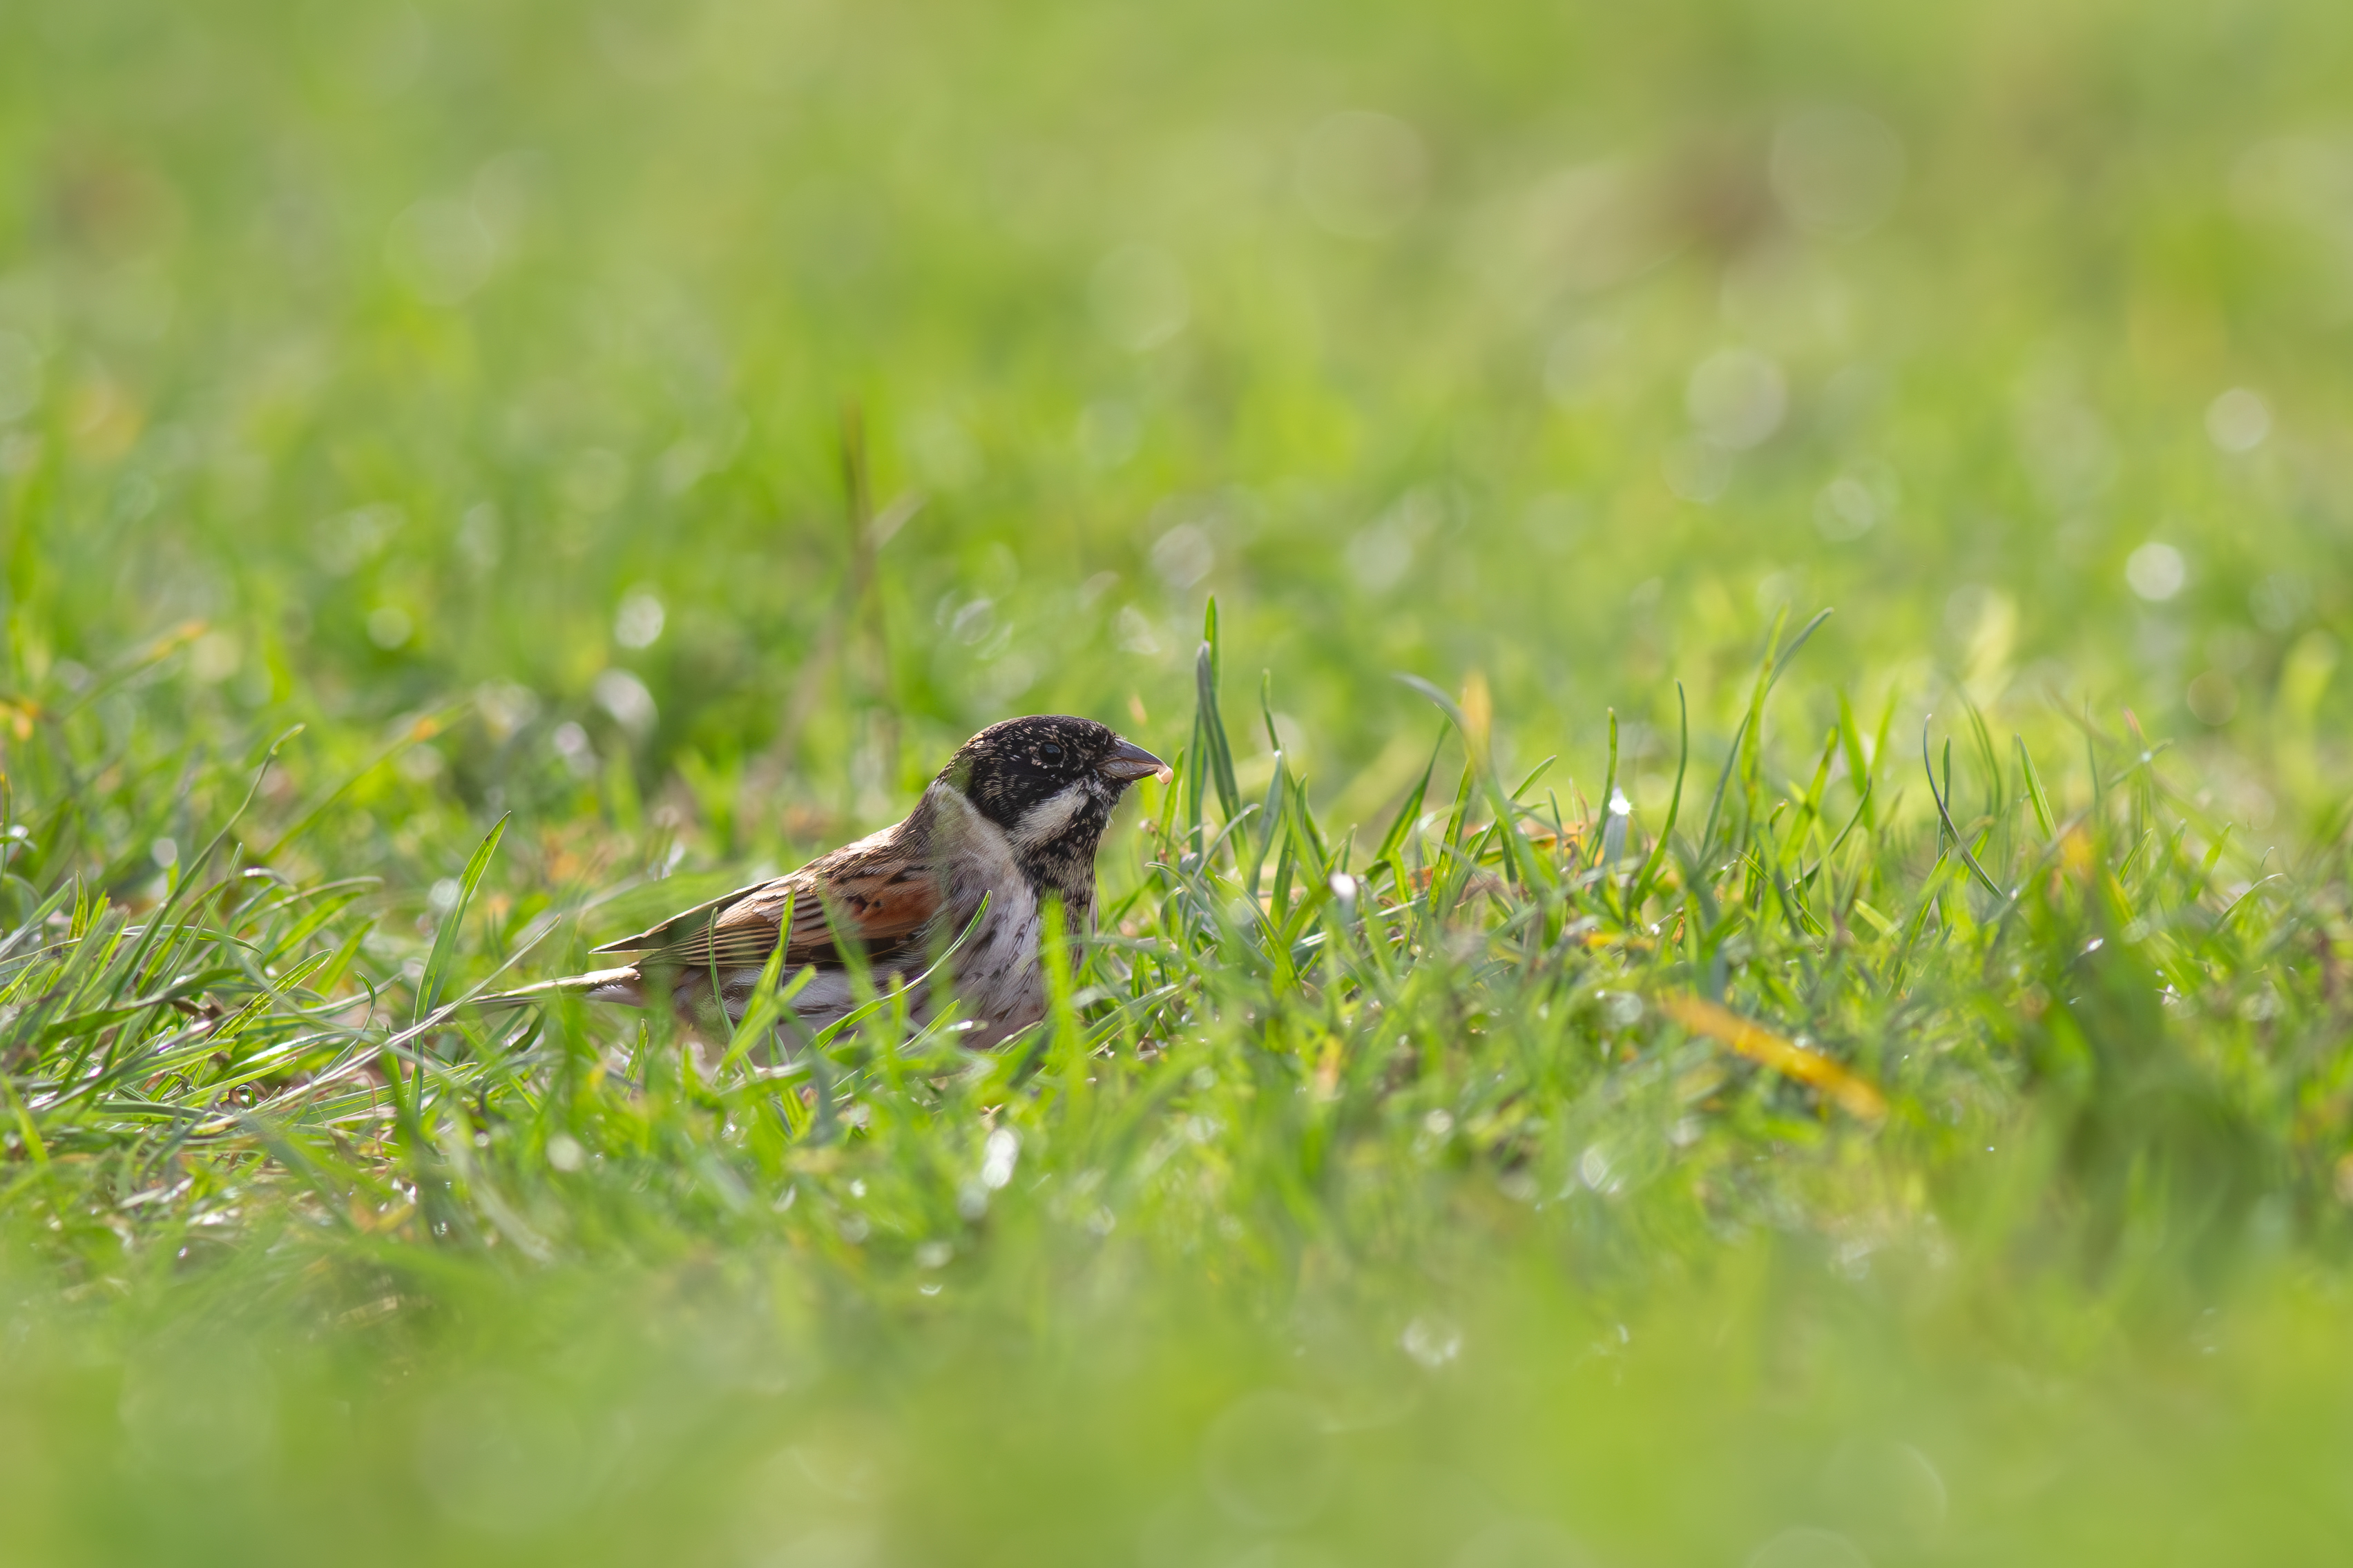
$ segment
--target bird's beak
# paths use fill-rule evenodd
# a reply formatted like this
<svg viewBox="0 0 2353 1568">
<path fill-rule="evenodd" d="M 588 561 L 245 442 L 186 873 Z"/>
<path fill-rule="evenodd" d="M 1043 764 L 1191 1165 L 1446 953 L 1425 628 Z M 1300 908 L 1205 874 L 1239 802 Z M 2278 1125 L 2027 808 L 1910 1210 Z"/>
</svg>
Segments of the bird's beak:
<svg viewBox="0 0 2353 1568">
<path fill-rule="evenodd" d="M 1122 739 L 1098 768 L 1099 773 L 1107 779 L 1123 784 L 1132 783 L 1147 776 L 1157 776 L 1165 781 L 1172 776 L 1170 768 L 1159 758 L 1130 742 Z"/>
</svg>

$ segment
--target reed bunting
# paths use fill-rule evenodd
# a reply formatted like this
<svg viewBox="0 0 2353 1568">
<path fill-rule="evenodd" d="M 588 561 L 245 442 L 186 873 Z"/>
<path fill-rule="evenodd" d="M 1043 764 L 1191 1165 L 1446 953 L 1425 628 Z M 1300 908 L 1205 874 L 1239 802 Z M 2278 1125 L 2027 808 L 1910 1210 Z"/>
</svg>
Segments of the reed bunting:
<svg viewBox="0 0 2353 1568">
<path fill-rule="evenodd" d="M 1045 998 L 1039 948 L 1043 901 L 1058 897 L 1073 934 L 1092 931 L 1096 855 L 1113 809 L 1130 783 L 1170 772 L 1159 759 L 1095 721 L 1068 715 L 1010 719 L 982 731 L 958 750 L 904 821 L 817 858 L 790 874 L 729 893 L 669 918 L 648 931 L 593 950 L 631 956 L 628 965 L 547 982 L 499 1000 L 522 1000 L 561 991 L 641 1007 L 664 995 L 689 1026 L 711 1022 L 713 995 L 731 1021 L 740 1023 L 764 966 L 782 941 L 786 981 L 807 966 L 815 972 L 788 1004 L 806 1027 L 819 1028 L 842 1017 L 856 1005 L 840 941 L 857 943 L 879 994 L 905 982 L 914 1016 L 928 1018 L 945 1001 L 923 976 L 960 936 L 965 939 L 948 963 L 975 1047 L 990 1047 L 1043 1016 Z"/>
</svg>

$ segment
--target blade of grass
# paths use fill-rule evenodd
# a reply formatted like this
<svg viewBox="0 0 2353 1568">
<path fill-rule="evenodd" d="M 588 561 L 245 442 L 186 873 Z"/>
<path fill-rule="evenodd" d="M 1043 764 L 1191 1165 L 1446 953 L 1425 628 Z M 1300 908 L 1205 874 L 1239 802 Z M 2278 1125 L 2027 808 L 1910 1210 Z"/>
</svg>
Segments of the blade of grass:
<svg viewBox="0 0 2353 1568">
<path fill-rule="evenodd" d="M 2014 734 L 2013 738 L 2026 795 L 2043 837 L 2047 840 L 2055 836 L 2057 829 L 2052 806 L 2022 735 Z"/>
<path fill-rule="evenodd" d="M 1617 782 L 1620 756 L 1620 733 L 1617 717 L 1613 707 L 1607 710 L 1607 757 L 1603 784 L 1599 798 L 1602 811 L 1613 819 L 1622 815 L 1617 811 L 1618 789 Z M 1600 865 L 1610 851 L 1607 843 L 1610 823 L 1605 820 L 1601 831 L 1595 834 L 1592 865 Z"/>
<path fill-rule="evenodd" d="M 469 861 L 459 879 L 456 897 L 441 921 L 418 984 L 414 1018 L 420 1023 L 436 1010 L 449 972 L 455 962 L 459 931 L 470 902 L 486 872 L 513 814 L 506 813 L 499 818 Z"/>
<path fill-rule="evenodd" d="M 1666 818 L 1653 844 L 1652 850 L 1638 874 L 1628 895 L 1627 912 L 1630 919 L 1635 918 L 1662 868 L 1678 817 L 1689 757 L 1689 733 L 1687 700 L 1682 681 L 1678 681 L 1679 731 L 1678 764 Z"/>
<path fill-rule="evenodd" d="M 1435 767 L 1445 741 L 1445 726 L 1441 724 L 1439 734 L 1425 769 L 1388 827 L 1372 858 L 1371 864 L 1377 864 L 1390 858 L 1401 846 L 1415 821 L 1419 818 Z"/>
<path fill-rule="evenodd" d="M 1951 816 L 1945 793 L 1940 793 L 1930 751 L 1928 721 L 1924 720 L 1922 741 L 1923 762 L 1940 822 L 1960 860 L 1988 891 L 1998 899 L 2007 898 L 2002 889 L 1977 861 Z M 1946 760 L 1948 770 L 1950 763 L 1948 742 Z M 1949 791 L 1950 786 L 1948 771 L 1945 788 Z"/>
<path fill-rule="evenodd" d="M 1698 858 L 1704 863 L 1713 846 L 1725 791 L 1740 763 L 1744 742 L 1755 736 L 1760 745 L 1763 713 L 1769 694 L 1792 659 L 1833 612 L 1827 608 L 1816 614 L 1775 659 L 1773 641 L 1769 637 L 1766 654 L 1760 664 L 1751 701 L 1736 731 L 1712 797 L 1708 816 L 1697 850 Z M 1778 637 L 1782 619 L 1778 616 L 1771 637 Z"/>
<path fill-rule="evenodd" d="M 1240 798 L 1233 769 L 1229 740 L 1219 710 L 1218 690 L 1221 663 L 1216 600 L 1213 595 L 1208 601 L 1204 624 L 1204 636 L 1196 658 L 1196 678 L 1199 727 L 1221 813 L 1229 821 L 1240 812 Z"/>
</svg>

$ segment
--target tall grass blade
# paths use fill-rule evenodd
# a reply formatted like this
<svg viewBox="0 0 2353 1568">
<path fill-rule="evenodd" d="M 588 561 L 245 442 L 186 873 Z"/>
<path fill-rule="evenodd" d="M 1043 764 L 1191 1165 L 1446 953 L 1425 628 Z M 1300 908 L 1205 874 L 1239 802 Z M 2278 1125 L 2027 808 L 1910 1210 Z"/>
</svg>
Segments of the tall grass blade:
<svg viewBox="0 0 2353 1568">
<path fill-rule="evenodd" d="M 1204 637 L 1195 660 L 1199 730 L 1223 818 L 1230 821 L 1239 816 L 1241 805 L 1232 762 L 1229 740 L 1220 714 L 1218 691 L 1221 658 L 1219 651 L 1216 600 L 1212 595 L 1205 611 Z"/>
<path fill-rule="evenodd" d="M 1429 762 L 1382 837 L 1370 863 L 1375 865 L 1391 858 L 1402 846 L 1421 812 L 1429 785 L 1434 774 L 1435 764 L 1444 746 L 1445 729 L 1442 724 Z"/>
<path fill-rule="evenodd" d="M 2044 840 L 2053 838 L 2056 834 L 2056 820 L 2049 799 L 2022 735 L 2014 734 L 2013 739 L 2026 795 Z"/>
<path fill-rule="evenodd" d="M 418 984 L 413 1022 L 420 1026 L 438 1010 L 447 980 L 456 960 L 459 940 L 466 914 L 513 814 L 502 814 L 470 858 L 459 880 L 455 897 L 443 916 Z"/>
<path fill-rule="evenodd" d="M 1679 734 L 1678 763 L 1667 814 L 1649 856 L 1633 881 L 1626 907 L 1630 916 L 1641 909 L 1662 869 L 1678 818 L 1689 757 L 1689 734 L 1687 700 L 1682 682 L 1678 681 Z"/>
<path fill-rule="evenodd" d="M 1928 721 L 1924 720 L 1922 741 L 1923 762 L 1940 822 L 1960 860 L 1986 890 L 1998 899 L 2007 898 L 2002 889 L 1978 862 L 1952 816 L 1947 801 L 1950 789 L 1950 746 L 1948 741 L 1946 752 L 1947 773 L 1944 788 L 1940 792 L 1931 752 Z"/>
</svg>

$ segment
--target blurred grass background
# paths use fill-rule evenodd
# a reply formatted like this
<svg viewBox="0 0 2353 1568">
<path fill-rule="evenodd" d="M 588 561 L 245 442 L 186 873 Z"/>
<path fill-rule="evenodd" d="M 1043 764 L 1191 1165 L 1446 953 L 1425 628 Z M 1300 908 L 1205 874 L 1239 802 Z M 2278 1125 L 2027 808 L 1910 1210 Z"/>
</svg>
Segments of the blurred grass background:
<svg viewBox="0 0 2353 1568">
<path fill-rule="evenodd" d="M 1819 650 L 1833 684 L 1896 686 L 1917 707 L 1958 675 L 1982 704 L 2131 703 L 2147 724 L 2212 747 L 2214 779 L 2267 818 L 2276 792 L 2223 759 L 2310 743 L 2343 587 L 2349 152 L 2336 110 L 2346 31 L 2326 5 L 1677 6 L 1632 16 L 1595 8 L 923 8 L 712 5 L 527 7 L 36 5 L 8 21 L 4 361 L 14 658 L 35 690 L 190 618 L 212 629 L 190 662 L 225 725 L 315 716 L 347 729 L 478 692 L 486 726 L 446 749 L 462 798 L 557 804 L 564 774 L 627 756 L 638 788 L 720 828 L 723 850 L 816 842 L 886 810 L 956 739 L 1015 708 L 1164 715 L 1182 696 L 1201 594 L 1213 588 L 1331 787 L 1381 760 L 1395 788 L 1410 702 L 1387 671 L 1487 669 L 1517 752 L 1597 744 L 1606 705 L 1632 716 L 1646 787 L 1662 795 L 1675 678 L 1719 729 L 1774 608 L 1839 607 Z M 839 464 L 843 409 L 862 410 L 882 531 L 872 614 L 861 611 Z M 865 734 L 873 708 L 904 716 L 896 756 Z"/>
<path fill-rule="evenodd" d="M 1070 1263 L 1049 1227 L 999 1237 L 953 1313 L 847 1247 L 788 1247 L 716 1207 L 581 1204 L 576 1256 L 551 1275 L 360 1228 L 290 1285 L 268 1227 L 77 1265 L 114 1222 L 16 1203 L 6 1486 L 25 1562 L 217 1553 L 675 1555 L 718 1562 L 996 1561 L 1568 1563 L 1555 1515 L 1602 1562 L 1810 1563 L 2297 1556 L 2343 1524 L 2342 1298 L 2329 1173 L 2345 1115 L 2334 1050 L 2348 698 L 2335 679 L 2353 514 L 2346 351 L 2353 337 L 2353 16 L 2326 4 L 1494 5 L 132 4 L 84 0 L 0 13 L 0 480 L 6 539 L 8 778 L 34 837 L 11 868 L 12 923 L 69 877 L 143 909 L 226 816 L 277 735 L 248 847 L 290 879 L 372 876 L 353 951 L 370 985 L 411 983 L 470 849 L 512 810 L 480 972 L 528 916 L 638 874 L 677 873 L 590 917 L 584 936 L 891 821 L 965 734 L 1011 711 L 1086 711 L 1170 755 L 1187 742 L 1203 595 L 1221 605 L 1232 714 L 1271 669 L 1274 725 L 1332 833 L 1374 837 L 1430 755 L 1430 711 L 1391 672 L 1487 681 L 1504 773 L 1552 755 L 1597 805 L 1612 708 L 1626 791 L 1654 832 L 1676 771 L 1676 681 L 1687 689 L 1700 784 L 1729 747 L 1774 617 L 1836 606 L 1776 709 L 1797 791 L 1845 694 L 1895 822 L 1933 821 L 1906 748 L 1929 711 L 2028 737 L 2063 811 L 2089 808 L 2099 783 L 2076 717 L 2132 752 L 2158 742 L 2200 831 L 2232 824 L 2232 889 L 2295 865 L 2299 900 L 2232 962 L 2313 1002 L 2272 1126 L 2306 1163 L 2227 1285 L 2149 1241 L 2162 1313 L 2053 1242 L 2034 1268 L 1856 1273 L 1840 1238 L 1972 1260 L 2034 1203 L 2048 1148 L 1995 1177 L 1871 1157 L 1785 1121 L 1771 1134 L 1817 1163 L 1754 1179 L 1753 1231 L 1717 1235 L 1680 1207 L 1570 1220 L 1569 1268 L 1443 1159 L 1363 1203 L 1397 1222 L 1387 1251 L 1336 1263 L 1292 1234 L 1310 1203 L 1273 1175 L 1194 1259 Z M 1971 1111 L 1999 1125 L 2037 1069 L 2003 1051 L 2015 1000 L 1989 968 Z M 1299 1409 L 1250 1401 L 1302 1357 L 1346 1458 L 1297 1440 Z M 1297 1130 L 1245 1123 L 1236 1169 L 1282 1170 Z M 2128 1152 L 2109 1173 L 2136 1194 L 2174 1179 Z M 1275 765 L 1237 719 L 1246 796 Z M 2226 999 L 2214 1041 L 2262 1028 Z M 1124 839 L 1106 879 L 1143 880 Z"/>
</svg>

